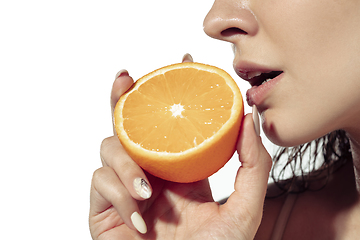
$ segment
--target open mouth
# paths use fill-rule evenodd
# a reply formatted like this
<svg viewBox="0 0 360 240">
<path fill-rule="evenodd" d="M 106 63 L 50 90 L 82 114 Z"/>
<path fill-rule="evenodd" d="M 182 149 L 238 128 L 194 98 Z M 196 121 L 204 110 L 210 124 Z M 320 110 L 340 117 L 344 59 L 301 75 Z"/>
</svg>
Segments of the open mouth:
<svg viewBox="0 0 360 240">
<path fill-rule="evenodd" d="M 259 86 L 266 82 L 267 82 L 275 78 L 284 72 L 282 71 L 275 71 L 265 72 L 253 71 L 255 72 L 250 72 L 246 73 L 246 76 L 243 76 L 244 79 L 248 81 L 253 86 Z"/>
<path fill-rule="evenodd" d="M 254 63 L 239 61 L 234 66 L 235 71 L 239 77 L 249 82 L 252 87 L 248 89 L 246 95 L 248 104 L 251 106 L 253 105 L 260 106 L 268 96 L 271 91 L 284 76 L 284 71 L 282 71 L 278 68 L 262 66 Z"/>
</svg>

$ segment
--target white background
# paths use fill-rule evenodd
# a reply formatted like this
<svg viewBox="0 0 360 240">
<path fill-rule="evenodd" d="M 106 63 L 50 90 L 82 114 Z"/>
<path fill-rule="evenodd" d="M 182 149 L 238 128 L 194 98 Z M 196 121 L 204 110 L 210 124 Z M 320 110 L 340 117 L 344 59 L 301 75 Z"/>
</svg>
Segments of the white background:
<svg viewBox="0 0 360 240">
<path fill-rule="evenodd" d="M 157 1 L 116 1 L 110 0 L 94 1 L 72 0 L 52 1 L 38 0 L 32 1 L 15 0 L 0 2 L 0 73 L 1 85 L 0 90 L 1 118 L 0 130 L 1 146 L 0 185 L 1 239 L 90 239 L 88 228 L 89 191 L 93 171 L 100 167 L 99 148 L 102 139 L 112 134 L 109 100 L 109 95 L 116 72 L 124 68 L 136 79 L 157 68 L 180 61 L 185 52 L 191 53 L 195 61 L 215 65 L 229 72 L 237 81 L 244 95 L 249 86 L 234 74 L 232 67 L 232 53 L 230 44 L 214 40 L 204 34 L 202 24 L 205 16 L 214 1 L 207 0 Z M 236 156 L 221 170 L 210 178 L 215 199 L 218 200 L 232 193 L 234 178 L 239 165 Z M 249 113 L 250 109 L 246 104 L 245 111 Z"/>
</svg>

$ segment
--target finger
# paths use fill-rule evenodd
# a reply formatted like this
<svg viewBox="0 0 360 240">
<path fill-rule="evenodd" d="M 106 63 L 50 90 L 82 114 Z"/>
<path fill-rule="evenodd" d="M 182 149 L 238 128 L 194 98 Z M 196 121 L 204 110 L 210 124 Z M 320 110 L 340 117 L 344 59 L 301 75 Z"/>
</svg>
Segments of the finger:
<svg viewBox="0 0 360 240">
<path fill-rule="evenodd" d="M 112 120 L 115 106 L 119 99 L 121 95 L 122 95 L 133 85 L 134 81 L 129 75 L 127 71 L 128 70 L 121 70 L 116 74 L 116 78 L 113 84 L 111 92 L 111 108 Z M 115 134 L 116 134 L 115 129 L 113 129 L 114 133 Z M 114 123 L 113 121 L 113 125 L 114 127 Z"/>
<path fill-rule="evenodd" d="M 252 118 L 252 114 L 248 114 L 244 119 L 237 147 L 237 151 L 239 155 L 239 159 L 242 165 L 239 170 L 235 184 L 235 190 L 247 192 L 247 196 L 255 201 L 248 202 L 248 204 L 254 204 L 254 206 L 258 207 L 263 204 L 263 200 L 266 192 L 269 174 L 272 163 L 270 156 L 262 143 L 261 138 L 257 135 Z"/>
<path fill-rule="evenodd" d="M 183 57 L 182 62 L 193 62 L 193 60 L 192 56 L 188 53 L 186 53 Z"/>
<path fill-rule="evenodd" d="M 150 198 L 152 194 L 152 190 L 148 180 L 145 174 L 141 168 L 133 161 L 122 146 L 117 137 L 113 136 L 104 140 L 102 143 L 100 153 L 102 161 L 104 161 L 105 165 L 113 168 L 116 173 L 122 182 L 133 198 L 138 200 L 142 200 Z"/>
<path fill-rule="evenodd" d="M 262 215 L 264 201 L 267 188 L 268 178 L 272 163 L 270 156 L 263 145 L 260 138 L 256 133 L 254 124 L 252 118 L 252 114 L 249 114 L 244 117 L 240 132 L 237 148 L 241 165 L 237 174 L 235 182 L 235 192 L 230 197 L 225 205 L 227 205 L 229 211 L 233 215 L 235 219 L 244 217 L 242 213 L 236 211 L 241 205 L 241 209 L 247 209 L 246 213 L 250 215 L 249 217 L 254 224 L 251 224 L 255 232 L 260 223 Z"/>
<path fill-rule="evenodd" d="M 103 220 L 105 216 L 109 216 L 113 213 L 111 207 L 113 206 L 121 218 L 117 224 L 125 223 L 130 229 L 137 230 L 142 233 L 146 233 L 147 229 L 144 221 L 140 213 L 136 200 L 133 199 L 112 168 L 108 167 L 103 167 L 95 171 L 92 182 L 90 198 L 90 218 L 95 224 L 97 215 Z M 97 229 L 97 231 L 104 231 L 108 229 Z"/>
</svg>

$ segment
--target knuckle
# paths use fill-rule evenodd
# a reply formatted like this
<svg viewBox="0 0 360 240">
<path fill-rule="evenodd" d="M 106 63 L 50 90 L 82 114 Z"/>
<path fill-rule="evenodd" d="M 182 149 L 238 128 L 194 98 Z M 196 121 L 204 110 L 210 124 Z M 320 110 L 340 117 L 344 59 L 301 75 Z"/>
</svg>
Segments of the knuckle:
<svg viewBox="0 0 360 240">
<path fill-rule="evenodd" d="M 99 178 L 105 179 L 103 171 L 109 172 L 105 167 L 109 167 L 113 171 L 121 178 L 123 178 L 130 175 L 130 176 L 134 174 L 134 172 L 139 171 L 137 163 L 129 156 L 120 143 L 117 137 L 113 136 L 105 139 L 102 141 L 100 149 L 100 156 L 102 160 L 104 168 L 101 168 L 94 172 L 94 177 Z"/>
<path fill-rule="evenodd" d="M 121 170 L 121 171 L 126 173 L 134 169 L 135 169 L 135 162 L 131 161 L 125 161 L 124 163 L 123 161 L 121 165 L 119 165 L 119 170 Z"/>
<path fill-rule="evenodd" d="M 107 137 L 109 138 L 105 138 L 102 142 L 100 146 L 100 152 L 103 152 L 107 150 L 111 146 L 113 141 L 113 137 Z"/>
<path fill-rule="evenodd" d="M 98 183 L 103 181 L 108 178 L 109 174 L 109 167 L 102 167 L 94 171 L 92 181 L 95 186 Z"/>
<path fill-rule="evenodd" d="M 114 155 L 114 153 L 116 150 L 116 141 L 118 141 L 118 139 L 113 136 L 111 137 L 105 138 L 102 142 L 100 146 L 100 157 L 103 164 L 103 166 L 105 166 L 109 165 L 109 162 Z"/>
</svg>

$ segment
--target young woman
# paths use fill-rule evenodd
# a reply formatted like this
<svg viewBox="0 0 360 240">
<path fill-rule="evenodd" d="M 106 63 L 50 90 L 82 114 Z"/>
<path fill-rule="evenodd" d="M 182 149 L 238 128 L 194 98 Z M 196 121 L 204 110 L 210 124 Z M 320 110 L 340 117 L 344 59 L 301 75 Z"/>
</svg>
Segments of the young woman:
<svg viewBox="0 0 360 240">
<path fill-rule="evenodd" d="M 356 239 L 360 233 L 358 226 L 360 219 L 360 66 L 360 0 L 339 1 L 335 0 L 276 1 L 244 0 L 216 0 L 204 22 L 204 30 L 209 36 L 232 43 L 235 51 L 234 68 L 237 74 L 252 85 L 247 94 L 247 103 L 256 107 L 261 115 L 262 128 L 269 139 L 276 144 L 286 147 L 297 146 L 324 137 L 313 144 L 294 148 L 289 160 L 294 161 L 302 157 L 304 146 L 312 148 L 311 153 L 318 155 L 318 151 L 324 151 L 324 164 L 317 170 L 284 182 L 279 182 L 274 186 L 266 186 L 272 161 L 255 132 L 251 113 L 245 116 L 239 137 L 237 151 L 242 164 L 235 179 L 235 191 L 222 206 L 214 202 L 207 180 L 189 184 L 180 184 L 163 181 L 145 173 L 128 157 L 115 136 L 104 139 L 101 150 L 103 167 L 95 171 L 91 191 L 90 229 L 94 239 L 269 239 Z M 120 95 L 132 85 L 133 81 L 126 71 L 120 71 L 114 83 L 111 101 L 113 107 Z M 282 190 L 288 193 L 264 201 L 266 193 L 270 196 L 278 196 Z M 191 61 L 191 57 L 187 54 L 183 61 Z M 319 150 L 321 143 L 324 148 Z"/>
</svg>

